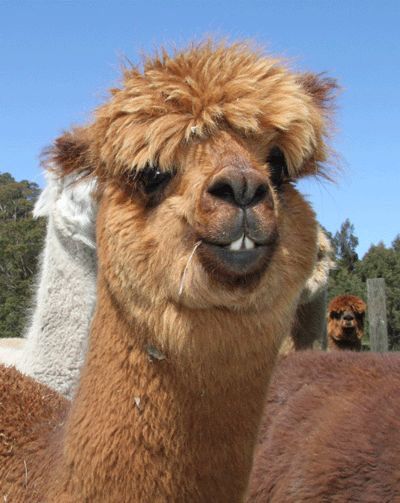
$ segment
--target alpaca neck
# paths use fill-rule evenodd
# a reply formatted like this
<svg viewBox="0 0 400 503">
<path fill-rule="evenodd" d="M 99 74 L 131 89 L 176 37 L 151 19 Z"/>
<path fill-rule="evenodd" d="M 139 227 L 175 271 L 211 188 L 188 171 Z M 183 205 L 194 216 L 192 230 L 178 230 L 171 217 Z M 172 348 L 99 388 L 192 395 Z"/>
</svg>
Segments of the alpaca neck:
<svg viewBox="0 0 400 503">
<path fill-rule="evenodd" d="M 45 246 L 43 251 L 34 311 L 26 336 L 26 343 L 18 367 L 21 371 L 32 376 L 67 396 L 71 396 L 76 383 L 86 350 L 86 343 L 95 300 L 96 268 L 94 251 L 80 241 L 69 238 L 67 239 L 58 232 L 51 215 L 48 222 Z"/>
<path fill-rule="evenodd" d="M 262 409 L 264 394 L 276 351 L 272 336 L 268 336 L 266 324 L 260 323 L 260 314 L 253 320 L 231 313 L 225 315 L 228 328 L 225 337 L 235 339 L 235 334 L 228 332 L 234 324 L 237 331 L 242 331 L 242 339 L 258 340 L 260 345 L 241 351 L 232 346 L 231 356 L 223 355 L 218 359 L 211 356 L 209 360 L 201 354 L 190 358 L 167 354 L 150 357 L 148 349 L 152 333 L 134 320 L 127 323 L 100 280 L 97 309 L 92 326 L 90 348 L 78 392 L 67 424 L 64 461 L 64 493 L 73 496 L 73 501 L 128 501 L 133 502 L 162 501 L 231 502 L 240 501 L 250 472 L 252 453 Z M 192 311 L 192 317 L 201 316 L 209 322 L 202 326 L 198 319 L 191 323 L 190 338 L 201 338 L 207 332 L 221 330 L 222 319 L 215 328 L 209 312 L 197 313 Z M 251 320 L 259 332 L 252 333 Z"/>
</svg>

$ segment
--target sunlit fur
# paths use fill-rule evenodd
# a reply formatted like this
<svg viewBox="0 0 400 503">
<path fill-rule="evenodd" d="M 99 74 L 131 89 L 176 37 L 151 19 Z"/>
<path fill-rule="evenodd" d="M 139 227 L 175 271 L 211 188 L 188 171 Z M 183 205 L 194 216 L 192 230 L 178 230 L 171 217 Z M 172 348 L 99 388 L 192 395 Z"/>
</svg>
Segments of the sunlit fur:
<svg viewBox="0 0 400 503">
<path fill-rule="evenodd" d="M 211 138 L 221 130 L 228 130 L 252 141 L 252 154 L 259 157 L 261 163 L 265 163 L 265 149 L 272 144 L 281 146 L 285 153 L 291 175 L 317 174 L 321 169 L 320 163 L 326 160 L 327 151 L 324 140 L 328 127 L 328 116 L 331 93 L 335 86 L 333 80 L 309 74 L 294 74 L 277 59 L 267 58 L 260 52 L 250 50 L 248 44 L 218 45 L 208 42 L 171 55 L 164 51 L 158 56 L 145 59 L 142 69 L 135 67 L 125 70 L 123 88 L 112 90 L 112 99 L 96 111 L 92 146 L 88 156 L 84 148 L 80 148 L 80 167 L 73 161 L 65 168 L 85 170 L 92 163 L 98 175 L 110 176 L 142 169 L 148 163 L 156 163 L 165 171 L 181 163 L 181 157 L 187 157 L 187 147 Z M 59 141 L 68 144 L 68 136 Z"/>
<path fill-rule="evenodd" d="M 13 351 L 13 360 L 6 359 L 7 355 L 0 347 L 0 362 L 13 364 L 21 371 L 70 398 L 74 392 L 87 347 L 87 336 L 94 309 L 96 294 L 95 224 L 96 216 L 96 207 L 92 196 L 95 186 L 94 180 L 77 181 L 75 173 L 61 179 L 47 172 L 47 185 L 34 206 L 34 217 L 45 217 L 47 221 L 46 237 L 41 257 L 31 317 L 25 333 L 23 347 Z"/>
<path fill-rule="evenodd" d="M 24 420 L 21 408 L 3 398 L 1 414 L 5 439 L 12 438 L 18 446 L 0 467 L 0 478 L 11 499 L 19 501 L 153 501 L 240 502 L 246 486 L 266 387 L 283 336 L 290 331 L 298 299 L 317 257 L 317 227 L 312 209 L 287 178 L 279 189 L 271 184 L 267 159 L 271 147 L 278 145 L 286 156 L 291 177 L 319 172 L 326 157 L 326 118 L 333 82 L 316 76 L 293 74 L 278 62 L 242 44 L 230 46 L 206 43 L 187 50 L 146 60 L 143 69 L 127 69 L 122 88 L 113 92 L 109 102 L 99 108 L 92 124 L 62 135 L 49 154 L 58 175 L 84 172 L 99 177 L 97 230 L 98 270 L 97 306 L 91 330 L 89 348 L 78 391 L 71 408 L 60 430 L 53 419 L 43 430 L 36 429 L 39 440 L 28 450 L 24 431 L 19 437 L 15 425 Z M 225 169 L 263 180 L 266 196 L 250 210 L 259 232 L 270 240 L 263 257 L 245 275 L 214 257 L 207 242 L 229 234 L 241 209 L 209 194 L 210 183 Z M 151 164 L 176 175 L 153 199 L 143 194 L 136 173 Z M 21 389 L 21 403 L 28 402 L 23 378 L 4 368 L 0 374 L 7 387 Z M 40 403 L 31 409 L 30 424 L 42 416 Z M 43 448 L 43 435 L 54 428 L 54 438 Z M 21 469 L 22 458 L 30 468 L 27 482 Z M 5 444 L 0 436 L 0 456 Z"/>
<path fill-rule="evenodd" d="M 328 307 L 327 317 L 328 337 L 328 348 L 331 350 L 350 350 L 361 351 L 361 340 L 364 335 L 364 324 L 366 305 L 362 299 L 353 295 L 342 295 L 334 298 L 330 303 Z M 353 319 L 345 320 L 346 315 L 349 315 Z"/>
</svg>

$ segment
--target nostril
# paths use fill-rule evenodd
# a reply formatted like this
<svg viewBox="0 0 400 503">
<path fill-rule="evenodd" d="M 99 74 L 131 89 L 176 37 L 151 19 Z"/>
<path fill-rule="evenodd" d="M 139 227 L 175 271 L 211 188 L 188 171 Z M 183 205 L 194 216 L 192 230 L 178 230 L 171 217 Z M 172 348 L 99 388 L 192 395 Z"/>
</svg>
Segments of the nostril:
<svg viewBox="0 0 400 503">
<path fill-rule="evenodd" d="M 229 182 L 224 180 L 220 180 L 215 182 L 212 186 L 208 188 L 208 192 L 215 197 L 223 200 L 230 203 L 235 203 L 236 198 L 235 197 L 235 193 L 233 188 Z"/>
<path fill-rule="evenodd" d="M 247 206 L 255 206 L 266 198 L 268 191 L 268 187 L 264 184 L 260 184 L 256 189 L 252 198 L 248 204 Z"/>
<path fill-rule="evenodd" d="M 260 203 L 267 197 L 268 191 L 268 187 L 266 184 L 254 181 L 245 177 L 238 177 L 231 179 L 227 179 L 227 178 L 216 180 L 207 190 L 209 194 L 219 199 L 243 208 L 254 206 Z"/>
</svg>

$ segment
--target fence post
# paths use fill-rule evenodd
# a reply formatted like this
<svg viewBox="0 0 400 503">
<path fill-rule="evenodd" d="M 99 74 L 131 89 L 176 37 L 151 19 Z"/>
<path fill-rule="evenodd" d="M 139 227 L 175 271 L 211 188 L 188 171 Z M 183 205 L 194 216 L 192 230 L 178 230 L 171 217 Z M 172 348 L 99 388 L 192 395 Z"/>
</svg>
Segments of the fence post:
<svg viewBox="0 0 400 503">
<path fill-rule="evenodd" d="M 376 278 L 372 279 L 367 279 L 368 313 L 370 345 L 371 351 L 383 352 L 388 351 L 388 343 L 387 320 L 386 307 L 385 280 L 382 278 Z"/>
</svg>

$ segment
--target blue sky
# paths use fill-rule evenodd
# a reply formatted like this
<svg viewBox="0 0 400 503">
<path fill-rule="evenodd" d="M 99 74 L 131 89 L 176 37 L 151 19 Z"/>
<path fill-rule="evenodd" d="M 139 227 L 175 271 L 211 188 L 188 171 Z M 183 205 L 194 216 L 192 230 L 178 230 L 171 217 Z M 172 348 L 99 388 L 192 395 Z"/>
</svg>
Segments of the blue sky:
<svg viewBox="0 0 400 503">
<path fill-rule="evenodd" d="M 311 180 L 302 181 L 299 186 L 312 203 L 322 224 L 334 233 L 346 218 L 351 218 L 360 242 L 358 250 L 361 256 L 372 243 L 383 241 L 388 245 L 400 231 L 399 167 L 400 113 L 400 1 L 342 0 L 258 0 L 114 1 L 0 0 L 0 171 L 9 171 L 18 179 L 24 178 L 43 183 L 38 161 L 41 150 L 63 130 L 88 120 L 91 110 L 107 96 L 107 89 L 118 83 L 120 64 L 124 56 L 135 62 L 141 52 L 149 52 L 161 44 L 183 45 L 188 41 L 210 35 L 235 39 L 251 38 L 266 46 L 269 51 L 290 59 L 297 70 L 324 72 L 337 78 L 342 87 L 336 115 L 337 130 L 331 144 L 340 155 L 339 161 L 342 171 L 335 184 Z"/>
</svg>

